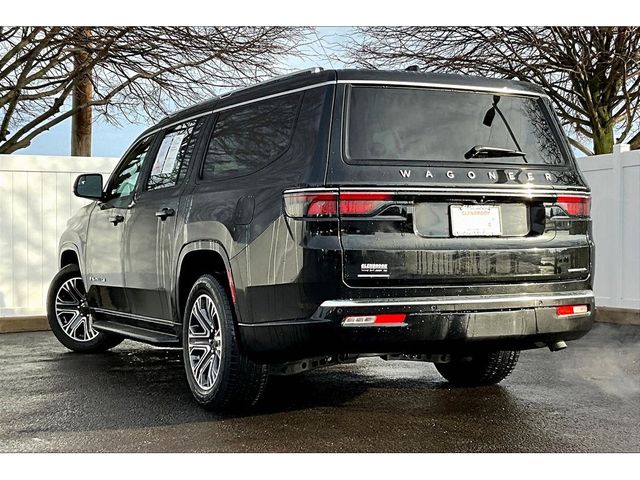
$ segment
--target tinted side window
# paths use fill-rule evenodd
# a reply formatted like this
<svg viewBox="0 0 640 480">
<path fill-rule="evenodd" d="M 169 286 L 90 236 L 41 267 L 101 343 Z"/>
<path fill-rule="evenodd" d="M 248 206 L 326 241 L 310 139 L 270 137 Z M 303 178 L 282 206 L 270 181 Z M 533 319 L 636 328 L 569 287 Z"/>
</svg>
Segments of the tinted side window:
<svg viewBox="0 0 640 480">
<path fill-rule="evenodd" d="M 203 174 L 204 179 L 240 176 L 254 172 L 281 156 L 289 147 L 299 108 L 302 94 L 294 94 L 263 101 L 226 111 L 220 113 L 209 144 L 204 163 Z"/>
<path fill-rule="evenodd" d="M 197 137 L 204 120 L 193 120 L 173 127 L 165 133 L 152 167 L 146 186 L 146 190 L 154 190 L 174 186 L 184 177 L 196 143 Z"/>
<path fill-rule="evenodd" d="M 115 206 L 124 207 L 128 202 L 130 196 L 134 191 L 141 168 L 153 140 L 154 136 L 148 136 L 142 140 L 130 151 L 125 159 L 113 176 L 108 188 L 108 201 Z"/>
</svg>

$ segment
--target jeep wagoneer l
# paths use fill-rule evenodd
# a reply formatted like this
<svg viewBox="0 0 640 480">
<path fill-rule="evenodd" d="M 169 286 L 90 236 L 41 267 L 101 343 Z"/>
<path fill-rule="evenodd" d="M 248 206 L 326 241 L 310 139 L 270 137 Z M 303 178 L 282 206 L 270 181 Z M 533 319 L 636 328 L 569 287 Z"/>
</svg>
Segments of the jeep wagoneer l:
<svg viewBox="0 0 640 480">
<path fill-rule="evenodd" d="M 74 187 L 76 195 L 93 200 L 71 219 L 60 241 L 59 270 L 50 287 L 47 312 L 52 330 L 65 347 L 81 352 L 105 351 L 127 338 L 156 345 L 181 347 L 188 384 L 200 405 L 218 409 L 256 404 L 270 375 L 284 375 L 373 355 L 386 359 L 431 361 L 452 384 L 482 385 L 498 383 L 513 370 L 521 350 L 542 347 L 559 350 L 591 329 L 594 314 L 590 194 L 547 96 L 529 83 L 406 71 L 373 71 L 312 69 L 235 91 L 167 117 L 135 140 L 106 182 L 97 174 L 80 175 Z"/>
</svg>

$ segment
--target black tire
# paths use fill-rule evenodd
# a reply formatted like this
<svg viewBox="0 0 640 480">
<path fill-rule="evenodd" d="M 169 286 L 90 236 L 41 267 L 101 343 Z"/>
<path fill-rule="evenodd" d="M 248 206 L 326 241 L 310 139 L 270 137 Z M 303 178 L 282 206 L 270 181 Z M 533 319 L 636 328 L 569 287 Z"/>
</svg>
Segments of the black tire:
<svg viewBox="0 0 640 480">
<path fill-rule="evenodd" d="M 231 305 L 227 293 L 218 280 L 211 275 L 203 275 L 194 283 L 187 300 L 183 317 L 183 357 L 186 375 L 189 386 L 196 401 L 205 408 L 218 411 L 239 410 L 256 405 L 265 390 L 268 377 L 268 366 L 254 363 L 240 351 Z M 217 340 L 209 340 L 212 360 L 206 375 L 204 374 L 206 367 L 198 370 L 198 365 L 206 363 L 201 360 L 208 354 L 203 352 L 199 358 L 197 346 L 191 355 L 189 343 L 190 335 L 202 335 L 201 342 L 206 338 L 217 338 Z M 199 327 L 197 320 L 191 314 L 197 300 L 200 308 L 210 305 L 207 296 L 213 303 L 216 313 L 211 315 L 210 337 L 206 331 L 196 332 Z M 215 370 L 217 364 L 218 369 L 214 379 L 210 369 Z M 202 386 L 199 382 L 204 384 L 206 376 L 207 386 Z M 194 368 L 199 372 L 194 374 Z M 212 353 L 219 350 L 218 354 Z"/>
<path fill-rule="evenodd" d="M 497 351 L 472 355 L 471 360 L 466 360 L 454 361 L 450 363 L 436 363 L 435 366 L 438 371 L 446 380 L 455 385 L 464 386 L 469 386 L 492 385 L 500 382 L 513 372 L 519 358 L 519 351 Z"/>
<path fill-rule="evenodd" d="M 123 338 L 116 335 L 103 332 L 97 332 L 91 329 L 90 315 L 86 303 L 84 286 L 78 265 L 67 265 L 56 274 L 50 285 L 47 298 L 47 315 L 50 328 L 60 343 L 72 351 L 86 353 L 92 353 L 103 352 L 116 346 L 122 342 Z M 82 308 L 78 308 L 78 315 L 84 319 L 76 330 L 77 334 L 67 332 L 63 327 L 70 324 L 74 314 L 60 314 L 56 309 L 56 298 L 59 294 L 64 297 L 65 293 L 61 292 L 61 288 L 69 281 L 73 282 L 75 278 L 79 299 L 82 303 Z M 84 334 L 85 340 L 79 338 Z M 69 310 L 77 310 L 70 306 Z M 71 297 L 66 297 L 71 300 Z"/>
</svg>

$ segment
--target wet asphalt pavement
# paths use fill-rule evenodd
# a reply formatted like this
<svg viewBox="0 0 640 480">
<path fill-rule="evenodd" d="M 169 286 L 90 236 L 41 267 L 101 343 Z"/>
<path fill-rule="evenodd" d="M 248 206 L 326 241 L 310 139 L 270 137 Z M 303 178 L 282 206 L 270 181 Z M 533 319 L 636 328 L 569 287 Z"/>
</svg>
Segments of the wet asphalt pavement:
<svg viewBox="0 0 640 480">
<path fill-rule="evenodd" d="M 640 327 L 597 324 L 591 333 L 562 352 L 552 353 L 546 349 L 524 352 L 513 374 L 499 386 L 478 388 L 450 388 L 431 364 L 363 359 L 354 364 L 313 371 L 298 377 L 277 378 L 271 383 L 262 405 L 250 414 L 223 416 L 201 410 L 191 399 L 178 350 L 157 349 L 126 341 L 108 354 L 83 355 L 67 352 L 49 332 L 0 335 L 0 451 L 143 452 L 364 452 L 605 452 L 640 452 Z"/>
</svg>

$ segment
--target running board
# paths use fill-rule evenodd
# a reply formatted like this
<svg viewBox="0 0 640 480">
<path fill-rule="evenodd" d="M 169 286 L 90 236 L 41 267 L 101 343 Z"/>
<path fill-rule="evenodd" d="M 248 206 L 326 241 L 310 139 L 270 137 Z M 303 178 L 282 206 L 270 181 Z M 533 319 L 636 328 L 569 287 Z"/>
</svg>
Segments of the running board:
<svg viewBox="0 0 640 480">
<path fill-rule="evenodd" d="M 94 330 L 117 334 L 126 338 L 158 346 L 163 346 L 180 347 L 180 339 L 175 335 L 167 333 L 155 331 L 135 326 L 120 323 L 113 321 L 102 320 L 93 322 Z"/>
</svg>

